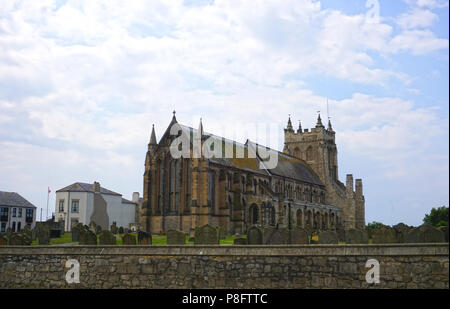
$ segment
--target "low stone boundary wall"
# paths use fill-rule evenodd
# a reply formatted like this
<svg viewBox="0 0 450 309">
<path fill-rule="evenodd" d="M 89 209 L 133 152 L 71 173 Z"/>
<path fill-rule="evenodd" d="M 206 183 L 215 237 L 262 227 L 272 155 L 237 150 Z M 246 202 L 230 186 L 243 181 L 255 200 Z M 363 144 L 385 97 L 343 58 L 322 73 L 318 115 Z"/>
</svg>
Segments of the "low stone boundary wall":
<svg viewBox="0 0 450 309">
<path fill-rule="evenodd" d="M 291 245 L 265 246 L 62 246 L 0 247 L 0 287 L 5 288 L 444 288 L 449 289 L 449 244 L 374 244 L 368 245 Z M 379 262 L 379 283 L 366 283 L 366 274 L 371 268 L 365 265 L 370 258 Z M 77 260 L 79 264 L 79 283 L 67 283 L 66 276 L 71 266 L 66 267 L 67 260 Z"/>
</svg>

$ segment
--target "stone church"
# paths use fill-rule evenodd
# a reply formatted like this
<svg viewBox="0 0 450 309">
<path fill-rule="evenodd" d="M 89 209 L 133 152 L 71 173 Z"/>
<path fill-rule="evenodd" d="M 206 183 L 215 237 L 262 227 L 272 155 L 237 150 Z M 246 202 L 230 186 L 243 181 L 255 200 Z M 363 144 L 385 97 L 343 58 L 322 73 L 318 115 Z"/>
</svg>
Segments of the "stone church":
<svg viewBox="0 0 450 309">
<path fill-rule="evenodd" d="M 285 139 L 283 152 L 269 150 L 277 153 L 278 161 L 275 168 L 261 168 L 261 157 L 257 155 L 253 157 L 249 155 L 249 145 L 235 142 L 204 132 L 201 120 L 198 130 L 178 123 L 174 114 L 172 120 L 158 144 L 155 131 L 153 126 L 145 160 L 143 200 L 140 216 L 141 230 L 157 234 L 173 229 L 179 230 L 192 234 L 195 228 L 207 224 L 222 227 L 228 234 L 245 233 L 247 228 L 252 225 L 292 228 L 297 225 L 310 231 L 343 228 L 365 228 L 365 202 L 362 190 L 362 179 L 356 179 L 355 183 L 351 174 L 347 174 L 345 185 L 338 178 L 337 148 L 335 142 L 335 134 L 329 120 L 327 129 L 323 125 L 319 114 L 315 128 L 303 130 L 300 123 L 297 131 L 293 129 L 290 117 L 284 132 Z M 193 155 L 193 143 L 190 144 L 188 156 L 175 158 L 171 155 L 170 145 L 178 135 L 171 135 L 170 128 L 176 124 L 180 134 L 185 134 L 202 144 L 208 139 L 214 139 L 225 146 L 232 146 L 233 156 L 206 157 Z M 240 151 L 245 152 L 245 157 L 235 156 Z"/>
</svg>

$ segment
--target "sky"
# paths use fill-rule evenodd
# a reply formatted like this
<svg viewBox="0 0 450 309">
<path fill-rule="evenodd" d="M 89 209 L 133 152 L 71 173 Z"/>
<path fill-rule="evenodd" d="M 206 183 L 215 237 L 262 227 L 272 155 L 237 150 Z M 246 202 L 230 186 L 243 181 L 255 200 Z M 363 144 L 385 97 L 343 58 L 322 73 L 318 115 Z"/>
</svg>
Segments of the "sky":
<svg viewBox="0 0 450 309">
<path fill-rule="evenodd" d="M 366 0 L 362 1 L 264 0 L 241 1 L 235 0 L 200 1 L 188 0 L 147 1 L 103 0 L 94 1 L 48 0 L 32 1 L 0 0 L 0 190 L 17 192 L 38 207 L 37 220 L 47 212 L 47 187 L 51 189 L 48 214 L 55 210 L 55 191 L 75 182 L 100 182 L 103 187 L 120 193 L 129 200 L 134 191 L 142 193 L 145 156 L 153 123 L 159 140 L 169 124 L 174 109 L 179 123 L 197 127 L 201 116 L 205 131 L 244 142 L 254 127 L 277 126 L 278 130 L 270 130 L 270 146 L 283 150 L 283 131 L 290 113 L 295 128 L 301 119 L 303 128 L 314 128 L 319 110 L 325 122 L 329 116 L 336 134 L 340 180 L 345 182 L 346 173 L 362 179 L 366 204 L 366 222 L 378 221 L 391 225 L 401 222 L 418 226 L 430 209 L 449 204 L 449 13 L 448 0 Z"/>
</svg>

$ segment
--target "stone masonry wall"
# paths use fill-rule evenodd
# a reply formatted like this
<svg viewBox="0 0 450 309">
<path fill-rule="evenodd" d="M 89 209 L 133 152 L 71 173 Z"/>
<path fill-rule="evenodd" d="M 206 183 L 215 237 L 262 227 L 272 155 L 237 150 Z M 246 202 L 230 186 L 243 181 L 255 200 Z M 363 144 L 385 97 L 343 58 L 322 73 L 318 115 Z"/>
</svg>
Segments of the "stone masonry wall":
<svg viewBox="0 0 450 309">
<path fill-rule="evenodd" d="M 385 245 L 347 245 L 247 246 L 72 246 L 0 247 L 0 288 L 369 288 L 449 288 L 449 244 L 387 244 Z M 65 266 L 68 259 L 77 259 L 80 264 L 80 283 L 67 284 L 65 278 L 67 270 Z M 368 259 L 377 259 L 380 264 L 380 284 L 367 284 L 365 278 L 366 272 L 370 269 L 365 266 Z"/>
</svg>

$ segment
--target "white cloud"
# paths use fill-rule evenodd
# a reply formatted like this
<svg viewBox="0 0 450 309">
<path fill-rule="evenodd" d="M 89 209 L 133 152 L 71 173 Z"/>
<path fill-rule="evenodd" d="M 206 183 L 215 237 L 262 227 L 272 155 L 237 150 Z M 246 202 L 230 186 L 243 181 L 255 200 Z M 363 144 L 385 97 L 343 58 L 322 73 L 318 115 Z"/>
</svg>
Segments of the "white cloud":
<svg viewBox="0 0 450 309">
<path fill-rule="evenodd" d="M 434 22 L 438 21 L 439 17 L 435 14 L 429 10 L 415 9 L 410 12 L 401 14 L 397 20 L 397 23 L 402 27 L 407 29 L 416 28 L 425 28 L 431 26 Z"/>
</svg>

